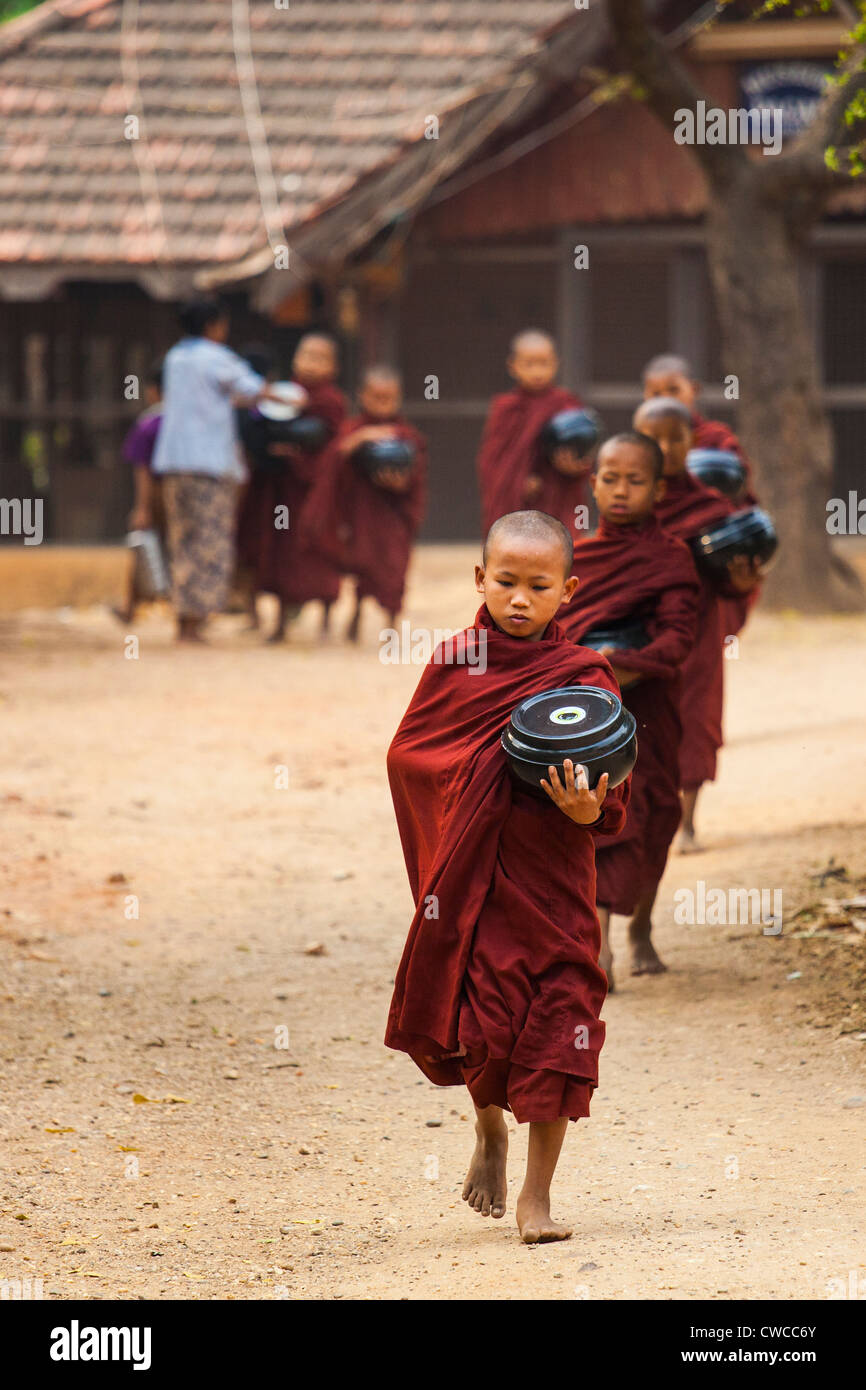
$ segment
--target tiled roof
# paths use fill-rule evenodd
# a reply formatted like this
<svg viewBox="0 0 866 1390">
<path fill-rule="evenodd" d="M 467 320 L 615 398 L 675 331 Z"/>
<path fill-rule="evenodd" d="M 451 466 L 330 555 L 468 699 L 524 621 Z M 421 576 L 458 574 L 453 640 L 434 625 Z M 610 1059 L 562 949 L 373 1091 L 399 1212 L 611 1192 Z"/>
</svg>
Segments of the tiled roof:
<svg viewBox="0 0 866 1390">
<path fill-rule="evenodd" d="M 211 266 L 236 262 L 266 245 L 265 222 L 239 82 L 233 35 L 233 14 L 243 16 L 246 5 L 235 0 L 65 0 L 47 0 L 37 10 L 0 28 L 0 265 L 164 265 Z M 520 64 L 561 21 L 577 22 L 573 0 L 289 0 L 249 0 L 249 27 L 257 90 L 283 225 L 290 234 L 423 134 L 425 117 L 442 117 L 484 91 L 507 88 L 509 69 Z M 141 139 L 126 139 L 123 125 L 130 114 L 141 119 Z M 129 26 L 126 61 L 122 55 L 124 22 Z M 246 115 L 256 130 L 254 94 Z"/>
</svg>

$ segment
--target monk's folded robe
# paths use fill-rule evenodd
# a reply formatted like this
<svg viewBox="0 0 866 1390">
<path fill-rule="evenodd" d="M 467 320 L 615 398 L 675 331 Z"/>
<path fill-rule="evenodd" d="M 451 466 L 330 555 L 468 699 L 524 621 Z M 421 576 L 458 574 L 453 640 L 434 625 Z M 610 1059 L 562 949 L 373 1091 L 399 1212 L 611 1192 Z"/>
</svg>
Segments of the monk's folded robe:
<svg viewBox="0 0 866 1390">
<path fill-rule="evenodd" d="M 576 544 L 573 571 L 581 583 L 570 603 L 562 607 L 557 618 L 567 635 L 579 644 L 587 634 L 629 618 L 639 619 L 649 636 L 648 644 L 636 650 L 618 650 L 612 659 L 616 665 L 641 674 L 641 681 L 622 690 L 622 700 L 637 720 L 638 756 L 632 779 L 627 823 L 617 835 L 599 842 L 596 849 L 597 903 L 613 912 L 632 915 L 640 898 L 659 883 L 681 815 L 679 792 L 680 670 L 693 646 L 701 586 L 691 553 L 685 543 L 666 533 L 655 516 L 640 525 L 614 525 L 602 519 L 595 535 Z"/>
<path fill-rule="evenodd" d="M 302 604 L 314 598 L 332 602 L 338 597 L 341 577 L 339 567 L 316 546 L 301 525 L 303 506 L 328 445 L 311 453 L 295 447 L 289 456 L 269 455 L 269 466 L 254 469 L 241 510 L 238 528 L 238 556 L 252 572 L 255 591 L 275 594 L 286 604 Z M 320 419 L 327 426 L 329 441 L 337 432 L 347 412 L 344 395 L 331 382 L 304 387 L 309 397 L 302 413 Z"/>
<path fill-rule="evenodd" d="M 301 528 L 320 552 L 345 573 L 356 576 L 358 598 L 373 597 L 390 613 L 400 612 L 412 546 L 422 521 L 426 504 L 427 454 L 425 438 L 400 416 L 387 422 L 364 413 L 344 422 L 322 458 L 318 476 L 311 487 L 301 515 Z M 337 446 L 340 440 L 362 428 L 386 425 L 412 446 L 415 454 L 409 487 L 403 494 L 390 491 L 378 486 L 358 468 L 353 455 L 343 455 Z"/>
<path fill-rule="evenodd" d="M 569 477 L 558 472 L 548 460 L 540 435 L 544 425 L 560 411 L 581 406 L 581 402 L 573 393 L 554 385 L 540 392 L 529 392 L 521 388 L 495 397 L 492 402 L 482 438 L 478 460 L 478 476 L 481 499 L 482 531 L 485 536 L 495 520 L 502 515 L 529 507 L 557 517 L 574 534 L 575 506 L 588 504 L 587 476 Z M 525 485 L 531 473 L 541 478 L 541 491 L 527 499 Z"/>
<path fill-rule="evenodd" d="M 724 638 L 722 599 L 739 597 L 724 575 L 712 580 L 700 571 L 701 587 L 696 623 L 696 641 L 681 670 L 681 701 L 680 783 L 683 788 L 692 789 L 715 779 L 717 754 L 722 745 Z M 675 537 L 687 541 L 736 512 L 740 507 L 714 489 L 706 487 L 688 473 L 666 479 L 666 493 L 654 510 L 664 530 Z"/>
<path fill-rule="evenodd" d="M 607 982 L 598 965 L 600 935 L 595 906 L 594 839 L 619 832 L 624 822 L 629 780 L 607 794 L 600 819 L 587 828 L 513 783 L 499 739 L 514 707 L 533 693 L 578 683 L 618 690 L 608 663 L 596 653 L 573 645 L 554 621 L 539 642 L 514 639 L 498 630 L 483 605 L 473 626 L 442 644 L 425 670 L 388 753 L 389 781 L 416 910 L 396 978 L 385 1039 L 387 1046 L 407 1052 L 426 1076 L 439 1085 L 466 1084 L 476 1105 L 509 1107 L 520 1122 L 585 1117 L 598 1077 L 598 1058 L 605 1032 L 599 1017 Z M 464 660 L 477 654 L 483 642 L 484 673 Z"/>
<path fill-rule="evenodd" d="M 745 476 L 743 491 L 737 501 L 737 507 L 760 505 L 755 489 L 752 468 L 736 434 L 724 422 L 706 419 L 696 412 L 692 413 L 692 422 L 695 448 L 721 449 L 736 454 L 744 466 Z M 760 585 L 747 594 L 730 597 L 722 596 L 720 600 L 720 619 L 723 636 L 736 635 L 743 627 L 751 611 L 760 598 Z"/>
</svg>

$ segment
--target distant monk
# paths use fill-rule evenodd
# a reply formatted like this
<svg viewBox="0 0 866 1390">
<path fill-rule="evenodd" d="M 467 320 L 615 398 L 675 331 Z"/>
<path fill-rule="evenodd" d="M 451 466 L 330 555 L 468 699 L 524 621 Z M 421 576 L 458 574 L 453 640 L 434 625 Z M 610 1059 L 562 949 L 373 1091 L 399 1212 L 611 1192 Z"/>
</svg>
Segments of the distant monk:
<svg viewBox="0 0 866 1390">
<path fill-rule="evenodd" d="M 364 373 L 359 400 L 362 413 L 344 422 L 321 463 L 319 476 L 311 489 L 301 517 L 301 529 L 324 554 L 329 555 L 356 580 L 356 603 L 347 634 L 350 641 L 358 641 L 363 599 L 374 598 L 386 611 L 392 628 L 401 608 L 412 545 L 423 517 L 426 499 L 427 461 L 425 438 L 401 416 L 402 390 L 399 372 L 388 366 L 373 366 Z M 409 471 L 381 467 L 373 477 L 358 467 L 357 452 L 365 442 L 400 438 L 412 446 L 415 458 Z"/>
<path fill-rule="evenodd" d="M 735 432 L 724 422 L 705 418 L 695 410 L 695 403 L 700 393 L 701 385 L 687 359 L 673 354 L 662 354 L 653 358 L 646 364 L 642 374 L 644 400 L 662 396 L 679 400 L 690 410 L 693 436 L 692 448 L 714 449 L 735 453 L 740 459 L 747 474 L 738 504 L 743 507 L 758 504 L 753 489 L 752 469 Z"/>
<path fill-rule="evenodd" d="M 592 464 L 577 460 L 570 450 L 560 447 L 549 461 L 539 438 L 544 425 L 558 412 L 582 405 L 572 392 L 554 384 L 559 365 L 555 342 L 547 332 L 529 328 L 514 337 L 507 363 L 508 372 L 517 384 L 517 389 L 493 398 L 477 461 L 484 535 L 499 516 L 530 506 L 558 518 L 574 536 L 576 507 L 588 502 L 587 481 Z"/>
<path fill-rule="evenodd" d="M 684 731 L 679 754 L 683 820 L 679 848 L 683 853 L 700 850 L 695 831 L 695 812 L 700 786 L 715 779 L 718 750 L 722 745 L 724 638 L 721 596 L 737 599 L 751 592 L 760 581 L 759 569 L 744 556 L 737 556 L 728 564 L 726 577 L 715 583 L 702 574 L 702 591 L 698 614 L 696 643 L 682 670 L 681 716 Z M 656 506 L 656 513 L 665 531 L 687 541 L 736 512 L 738 506 L 714 489 L 703 486 L 686 468 L 686 458 L 693 441 L 691 411 L 677 399 L 659 397 L 643 402 L 634 415 L 634 427 L 655 439 L 664 454 L 666 491 Z"/>
<path fill-rule="evenodd" d="M 543 800 L 512 782 L 499 737 L 517 703 L 546 690 L 581 684 L 617 689 L 606 659 L 569 642 L 553 616 L 574 589 L 571 536 L 555 519 L 532 510 L 500 518 L 488 536 L 475 582 L 484 601 L 472 627 L 443 643 L 427 666 L 388 752 L 389 780 L 416 910 L 396 977 L 385 1039 L 387 1046 L 407 1052 L 428 1079 L 441 1086 L 467 1085 L 476 1110 L 476 1144 L 462 1198 L 480 1215 L 501 1218 L 505 1211 L 508 1132 L 502 1109 L 530 1126 L 526 1177 L 515 1209 L 524 1243 L 565 1239 L 571 1228 L 550 1218 L 550 1186 L 569 1119 L 588 1116 L 605 1030 L 599 1016 L 607 988 L 598 963 L 599 935 L 595 904 L 594 837 L 618 833 L 624 821 L 628 782 L 608 793 L 606 773 L 590 791 L 584 769 L 566 759 L 562 778 L 552 769 Z"/>
<path fill-rule="evenodd" d="M 596 846 L 597 900 L 602 943 L 599 961 L 607 976 L 609 989 L 614 990 L 609 925 L 611 913 L 628 915 L 632 974 L 658 973 L 665 968 L 651 941 L 653 905 L 681 814 L 679 792 L 680 670 L 694 643 L 700 584 L 688 546 L 663 530 L 653 511 L 665 491 L 664 458 L 655 440 L 632 430 L 608 438 L 598 456 L 592 488 L 600 518 L 595 535 L 576 544 L 572 574 L 580 581 L 576 594 L 557 617 L 565 632 L 580 645 L 595 631 L 631 625 L 634 644 L 627 648 L 602 645 L 597 648 L 608 659 L 623 691 L 623 702 L 637 720 L 638 756 L 632 779 L 628 818 L 624 830 Z"/>
<path fill-rule="evenodd" d="M 745 468 L 745 481 L 736 505 L 742 508 L 758 504 L 751 466 L 737 436 L 725 422 L 707 419 L 694 409 L 701 385 L 687 359 L 673 354 L 663 354 L 650 359 L 643 371 L 643 393 L 645 399 L 661 396 L 680 400 L 691 412 L 694 448 L 714 449 L 735 453 Z M 750 594 L 738 598 L 720 597 L 722 624 L 725 636 L 738 634 L 760 595 L 760 584 Z"/>
<path fill-rule="evenodd" d="M 254 590 L 274 594 L 280 600 L 276 627 L 268 640 L 275 643 L 284 640 L 287 624 L 307 601 L 318 600 L 323 604 L 321 635 L 328 633 L 331 607 L 339 595 L 341 576 L 339 568 L 310 542 L 301 525 L 302 508 L 328 443 L 311 453 L 288 443 L 272 443 L 267 451 L 278 467 L 259 469 L 252 478 L 239 522 L 239 547 L 245 563 L 255 565 Z M 330 443 L 346 415 L 346 399 L 334 383 L 337 373 L 337 351 L 335 341 L 324 333 L 310 333 L 301 338 L 293 357 L 292 380 L 307 393 L 302 413 L 317 418 L 326 424 Z M 288 515 L 288 526 L 276 524 Z"/>
</svg>

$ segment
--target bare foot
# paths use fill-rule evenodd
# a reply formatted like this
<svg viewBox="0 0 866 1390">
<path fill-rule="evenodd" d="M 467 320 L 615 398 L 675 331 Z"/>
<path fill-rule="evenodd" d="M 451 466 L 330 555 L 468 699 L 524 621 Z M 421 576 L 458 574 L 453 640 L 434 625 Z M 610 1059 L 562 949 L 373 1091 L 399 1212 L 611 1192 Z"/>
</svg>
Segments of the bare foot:
<svg viewBox="0 0 866 1390">
<path fill-rule="evenodd" d="M 499 1137 L 485 1136 L 478 1125 L 476 1128 L 476 1146 L 469 1167 L 462 1194 L 463 1200 L 467 1201 L 471 1209 L 482 1215 L 500 1218 L 505 1215 L 507 1190 L 506 1167 L 508 1144 L 508 1130 L 503 1121 Z"/>
<path fill-rule="evenodd" d="M 599 956 L 599 965 L 605 974 L 608 982 L 608 994 L 615 992 L 615 986 L 612 965 L 613 958 L 611 948 L 602 946 Z"/>
<path fill-rule="evenodd" d="M 705 848 L 703 844 L 699 842 L 694 831 L 690 831 L 683 828 L 680 833 L 677 841 L 676 848 L 677 852 L 681 854 L 688 854 L 704 852 Z"/>
<path fill-rule="evenodd" d="M 517 1222 L 522 1240 L 525 1244 L 544 1243 L 567 1239 L 572 1235 L 572 1228 L 553 1220 L 550 1215 L 549 1199 L 521 1195 L 518 1199 L 516 1212 Z"/>
<path fill-rule="evenodd" d="M 648 938 L 643 938 L 631 942 L 631 975 L 655 974 L 664 973 L 668 969 L 661 960 L 651 942 Z"/>
</svg>

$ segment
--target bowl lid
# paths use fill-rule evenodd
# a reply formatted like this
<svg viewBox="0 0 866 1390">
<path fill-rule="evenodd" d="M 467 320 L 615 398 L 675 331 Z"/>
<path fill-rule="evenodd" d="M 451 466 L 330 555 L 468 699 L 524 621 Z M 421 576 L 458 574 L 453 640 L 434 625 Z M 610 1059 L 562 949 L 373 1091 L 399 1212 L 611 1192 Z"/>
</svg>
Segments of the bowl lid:
<svg viewBox="0 0 866 1390">
<path fill-rule="evenodd" d="M 552 442 L 564 442 L 570 440 L 577 440 L 581 442 L 593 443 L 598 439 L 600 432 L 600 422 L 594 411 L 584 408 L 570 407 L 555 414 L 547 421 L 543 431 L 546 439 Z"/>
<path fill-rule="evenodd" d="M 392 463 L 411 462 L 414 457 L 414 450 L 409 441 L 396 437 L 395 438 L 373 441 L 368 441 L 362 445 L 359 451 L 365 460 L 374 463 L 384 465 Z"/>
<path fill-rule="evenodd" d="M 277 401 L 266 399 L 259 400 L 258 407 L 261 414 L 269 419 L 277 421 L 286 421 L 294 418 L 298 415 L 306 400 L 306 393 L 303 388 L 296 383 L 288 381 L 272 382 L 269 389 L 279 393 L 281 400 Z"/>
<path fill-rule="evenodd" d="M 728 545 L 748 543 L 759 540 L 776 543 L 777 537 L 774 523 L 768 513 L 758 506 L 736 512 L 706 532 L 700 534 L 695 539 L 700 549 L 707 554 Z"/>
<path fill-rule="evenodd" d="M 741 459 L 734 452 L 712 449 L 693 449 L 688 452 L 686 464 L 689 471 L 717 470 L 738 475 L 745 475 L 745 468 Z"/>
<path fill-rule="evenodd" d="M 611 692 L 598 687 L 576 686 L 555 689 L 530 697 L 519 704 L 512 713 L 509 728 L 521 743 L 545 751 L 563 750 L 567 752 L 596 745 L 598 741 L 616 730 L 622 722 L 623 710 L 620 700 Z"/>
</svg>

